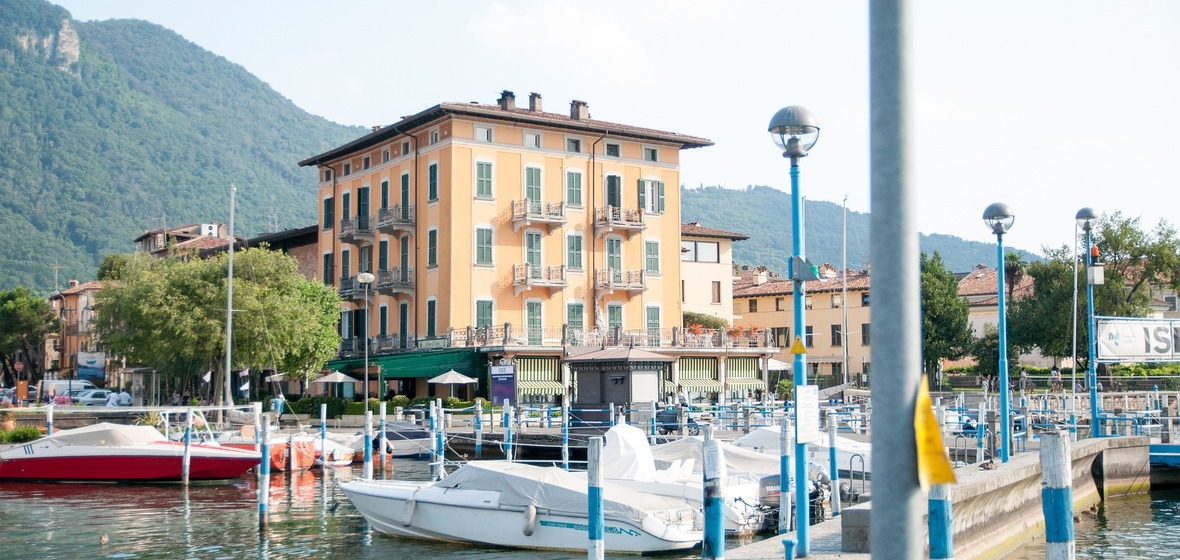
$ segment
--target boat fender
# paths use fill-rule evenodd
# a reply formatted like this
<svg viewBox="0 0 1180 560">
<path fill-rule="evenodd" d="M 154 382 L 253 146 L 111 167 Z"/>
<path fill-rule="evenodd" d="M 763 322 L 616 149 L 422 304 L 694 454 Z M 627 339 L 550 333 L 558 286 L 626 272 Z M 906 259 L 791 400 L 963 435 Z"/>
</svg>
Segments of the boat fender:
<svg viewBox="0 0 1180 560">
<path fill-rule="evenodd" d="M 524 517 L 525 521 L 523 529 L 523 534 L 526 536 L 531 536 L 534 534 L 537 527 L 537 515 L 536 506 L 532 504 L 529 504 L 524 511 Z"/>
<path fill-rule="evenodd" d="M 402 522 L 403 526 L 408 527 L 412 524 L 416 505 L 416 501 L 414 498 L 410 498 L 406 503 L 403 513 Z"/>
</svg>

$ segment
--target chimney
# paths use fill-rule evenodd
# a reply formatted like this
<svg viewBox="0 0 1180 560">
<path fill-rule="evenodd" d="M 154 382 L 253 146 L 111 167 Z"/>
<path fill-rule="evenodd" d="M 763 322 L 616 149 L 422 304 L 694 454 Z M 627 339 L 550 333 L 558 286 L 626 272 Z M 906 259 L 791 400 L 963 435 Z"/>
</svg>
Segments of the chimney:
<svg viewBox="0 0 1180 560">
<path fill-rule="evenodd" d="M 78 286 L 79 285 L 79 281 L 75 279 L 72 279 L 68 281 L 68 288 L 74 288 Z"/>
<path fill-rule="evenodd" d="M 503 90 L 500 97 L 497 102 L 500 108 L 503 110 L 511 111 L 516 109 L 515 102 L 515 96 L 513 92 L 508 90 Z"/>
<path fill-rule="evenodd" d="M 578 100 L 571 100 L 570 117 L 573 120 L 588 120 L 588 105 L 586 102 Z"/>
<path fill-rule="evenodd" d="M 755 276 L 753 280 L 755 285 L 760 285 L 765 284 L 768 280 L 769 276 L 767 270 L 760 268 Z"/>
<path fill-rule="evenodd" d="M 529 98 L 529 110 L 535 112 L 542 112 L 542 98 L 540 94 L 535 92 L 531 92 Z"/>
</svg>

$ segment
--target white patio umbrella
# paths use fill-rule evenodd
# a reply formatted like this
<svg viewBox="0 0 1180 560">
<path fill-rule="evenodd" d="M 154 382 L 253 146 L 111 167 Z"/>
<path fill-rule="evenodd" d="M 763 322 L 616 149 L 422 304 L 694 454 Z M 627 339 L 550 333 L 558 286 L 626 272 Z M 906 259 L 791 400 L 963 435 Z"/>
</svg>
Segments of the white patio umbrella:
<svg viewBox="0 0 1180 560">
<path fill-rule="evenodd" d="M 333 371 L 332 373 L 314 380 L 315 383 L 357 383 L 359 381 L 338 371 Z"/>
<path fill-rule="evenodd" d="M 446 384 L 450 385 L 463 384 L 470 384 L 477 383 L 476 379 L 470 377 L 460 373 L 452 369 L 445 373 L 428 380 L 428 383 L 433 384 Z M 453 397 L 453 386 L 449 389 Z"/>
</svg>

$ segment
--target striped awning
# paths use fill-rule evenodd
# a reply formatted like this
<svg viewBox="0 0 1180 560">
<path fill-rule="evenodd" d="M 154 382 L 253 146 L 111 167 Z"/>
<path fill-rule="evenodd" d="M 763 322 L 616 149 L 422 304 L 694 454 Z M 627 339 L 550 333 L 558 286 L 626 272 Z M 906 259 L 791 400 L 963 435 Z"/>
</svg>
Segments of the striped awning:
<svg viewBox="0 0 1180 560">
<path fill-rule="evenodd" d="M 765 390 L 767 389 L 766 384 L 763 380 L 759 379 L 741 378 L 743 379 L 735 379 L 727 380 L 727 385 L 730 390 L 751 390 L 760 389 Z"/>
<path fill-rule="evenodd" d="M 518 380 L 517 385 L 518 392 L 523 395 L 560 395 L 565 393 L 565 387 L 559 382 L 548 380 Z"/>
<path fill-rule="evenodd" d="M 697 391 L 719 391 L 723 388 L 719 380 L 713 379 L 683 379 L 683 378 L 678 381 L 688 390 Z"/>
</svg>

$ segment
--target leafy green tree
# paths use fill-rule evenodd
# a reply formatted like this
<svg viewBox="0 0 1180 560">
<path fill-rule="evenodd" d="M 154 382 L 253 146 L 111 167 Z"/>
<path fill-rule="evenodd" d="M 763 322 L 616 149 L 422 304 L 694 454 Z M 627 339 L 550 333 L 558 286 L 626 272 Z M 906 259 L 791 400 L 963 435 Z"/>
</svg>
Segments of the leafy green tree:
<svg viewBox="0 0 1180 560">
<path fill-rule="evenodd" d="M 1028 264 L 1024 259 L 1025 253 L 1021 251 L 1010 250 L 1005 252 L 1004 265 L 1005 281 L 1008 295 L 1010 296 L 1015 293 L 1015 288 L 1023 280 Z"/>
<path fill-rule="evenodd" d="M 1033 290 L 1031 294 L 1010 300 L 1007 323 L 1010 341 L 1015 348 L 1038 348 L 1042 354 L 1055 359 L 1071 355 L 1073 348 L 1073 317 L 1071 309 L 1078 314 L 1078 339 L 1084 354 L 1086 335 L 1084 294 L 1077 301 L 1078 307 L 1074 307 L 1074 276 L 1072 249 L 1064 247 L 1046 250 L 1046 260 L 1028 264 L 1026 274 L 1032 278 Z M 1079 268 L 1079 290 L 1084 286 L 1084 269 Z"/>
<path fill-rule="evenodd" d="M 129 363 L 147 365 L 190 382 L 208 369 L 218 372 L 213 384 L 222 387 L 227 373 L 223 369 L 227 280 L 227 256 L 223 253 L 209 259 L 161 258 L 134 255 L 129 259 L 119 282 L 109 282 L 95 295 L 95 336 L 112 352 L 124 356 Z M 234 275 L 232 369 L 269 367 L 298 368 L 300 372 L 322 367 L 330 355 L 325 348 L 338 346 L 340 340 L 333 327 L 338 317 L 338 297 L 332 288 L 306 279 L 298 272 L 295 258 L 261 248 L 253 248 L 235 253 Z"/>
<path fill-rule="evenodd" d="M 25 373 L 34 379 L 43 374 L 43 353 L 44 343 L 48 335 L 60 329 L 60 322 L 51 306 L 43 299 L 34 296 L 31 290 L 19 286 L 11 290 L 0 290 L 0 360 L 5 386 L 15 386 L 16 375 L 13 365 L 14 354 L 20 351 L 26 354 L 29 369 Z"/>
<path fill-rule="evenodd" d="M 132 255 L 120 253 L 112 253 L 105 256 L 99 265 L 97 276 L 97 280 L 117 280 L 121 278 L 125 269 L 128 267 Z"/>
<path fill-rule="evenodd" d="M 928 373 L 936 372 L 942 359 L 957 359 L 966 355 L 972 341 L 968 318 L 968 307 L 966 301 L 958 297 L 958 283 L 953 273 L 945 267 L 937 251 L 931 257 L 922 251 L 920 260 L 921 276 L 922 334 L 923 368 Z"/>
<path fill-rule="evenodd" d="M 712 329 L 724 329 L 730 326 L 725 319 L 712 315 L 688 311 L 682 312 L 682 324 L 685 328 L 693 324 L 698 324 L 705 328 Z"/>
<path fill-rule="evenodd" d="M 1162 220 L 1150 233 L 1141 229 L 1138 218 L 1125 217 L 1119 211 L 1101 218 L 1094 232 L 1094 243 L 1099 249 L 1101 259 L 1105 264 L 1104 268 L 1105 284 L 1095 287 L 1095 314 L 1103 315 L 1136 317 L 1148 315 L 1154 289 L 1162 287 L 1180 291 L 1180 241 L 1174 228 Z"/>
<path fill-rule="evenodd" d="M 987 377 L 993 377 L 998 375 L 999 353 L 999 331 L 996 325 L 988 323 L 984 325 L 983 336 L 973 340 L 969 349 L 969 353 L 976 361 L 976 370 L 979 375 Z M 1009 345 L 1008 358 L 1009 379 L 1012 379 L 1011 373 L 1017 370 L 1019 366 L 1018 361 L 1020 352 L 1015 350 L 1013 345 Z"/>
</svg>

